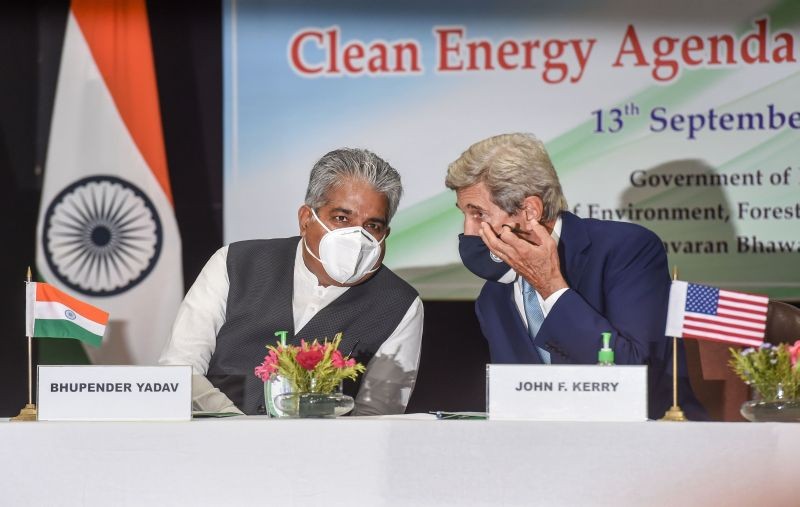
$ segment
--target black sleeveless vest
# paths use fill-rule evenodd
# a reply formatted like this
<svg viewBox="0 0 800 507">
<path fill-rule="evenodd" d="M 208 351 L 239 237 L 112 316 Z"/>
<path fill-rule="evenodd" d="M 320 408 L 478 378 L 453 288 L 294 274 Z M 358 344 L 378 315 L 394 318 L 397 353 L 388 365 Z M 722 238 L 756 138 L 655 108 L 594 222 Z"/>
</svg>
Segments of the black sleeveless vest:
<svg viewBox="0 0 800 507">
<path fill-rule="evenodd" d="M 215 351 L 210 361 L 207 378 L 230 398 L 234 404 L 247 414 L 265 413 L 263 383 L 254 373 L 254 368 L 262 362 L 267 352 L 266 345 L 274 345 L 278 340 L 274 332 L 288 330 L 288 343 L 299 346 L 301 338 L 307 341 L 330 339 L 338 332 L 343 333 L 339 350 L 366 365 L 386 339 L 392 334 L 418 295 L 415 290 L 386 267 L 382 267 L 366 282 L 352 287 L 320 311 L 301 330 L 295 330 L 292 306 L 294 264 L 299 237 L 280 239 L 242 241 L 230 244 L 227 257 L 227 269 L 230 282 L 226 310 L 226 320 L 217 335 Z M 354 396 L 360 386 L 360 381 L 345 383 L 344 392 Z"/>
</svg>

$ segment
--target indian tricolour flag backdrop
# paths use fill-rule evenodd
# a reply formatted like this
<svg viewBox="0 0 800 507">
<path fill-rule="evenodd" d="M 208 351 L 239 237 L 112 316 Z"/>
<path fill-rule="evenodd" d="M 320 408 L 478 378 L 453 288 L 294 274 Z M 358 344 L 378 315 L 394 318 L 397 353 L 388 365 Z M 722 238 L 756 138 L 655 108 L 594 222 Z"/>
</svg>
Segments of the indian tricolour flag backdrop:
<svg viewBox="0 0 800 507">
<path fill-rule="evenodd" d="M 73 0 L 68 17 L 51 126 L 37 235 L 37 265 L 41 278 L 80 299 L 108 310 L 111 316 L 101 347 L 85 350 L 95 364 L 155 364 L 166 339 L 182 296 L 181 246 L 174 211 L 166 159 L 145 0 Z"/>
</svg>

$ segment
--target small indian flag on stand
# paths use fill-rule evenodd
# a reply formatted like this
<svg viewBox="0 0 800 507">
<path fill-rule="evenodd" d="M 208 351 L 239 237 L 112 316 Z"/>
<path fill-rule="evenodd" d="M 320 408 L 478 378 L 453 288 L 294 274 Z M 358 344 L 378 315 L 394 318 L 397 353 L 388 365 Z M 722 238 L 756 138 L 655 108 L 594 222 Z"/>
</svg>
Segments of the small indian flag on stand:
<svg viewBox="0 0 800 507">
<path fill-rule="evenodd" d="M 26 336 L 33 337 L 69 338 L 77 339 L 96 347 L 100 346 L 109 317 L 108 313 L 72 297 L 46 283 L 28 282 L 26 292 Z"/>
</svg>

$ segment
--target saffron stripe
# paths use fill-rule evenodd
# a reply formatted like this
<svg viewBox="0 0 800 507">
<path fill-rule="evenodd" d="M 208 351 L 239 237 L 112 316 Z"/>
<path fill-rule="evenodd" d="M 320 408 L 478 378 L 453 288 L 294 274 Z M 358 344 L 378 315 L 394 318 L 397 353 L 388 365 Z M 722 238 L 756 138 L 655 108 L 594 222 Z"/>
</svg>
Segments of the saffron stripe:
<svg viewBox="0 0 800 507">
<path fill-rule="evenodd" d="M 109 314 L 100 309 L 76 299 L 46 283 L 36 283 L 36 302 L 54 302 L 62 304 L 88 319 L 93 321 L 101 325 L 107 325 Z"/>
<path fill-rule="evenodd" d="M 142 157 L 158 182 L 169 203 L 173 202 L 163 137 L 162 124 L 148 18 L 145 0 L 71 0 L 71 11 L 91 52 L 98 69 L 113 99 L 118 111 Z"/>
</svg>

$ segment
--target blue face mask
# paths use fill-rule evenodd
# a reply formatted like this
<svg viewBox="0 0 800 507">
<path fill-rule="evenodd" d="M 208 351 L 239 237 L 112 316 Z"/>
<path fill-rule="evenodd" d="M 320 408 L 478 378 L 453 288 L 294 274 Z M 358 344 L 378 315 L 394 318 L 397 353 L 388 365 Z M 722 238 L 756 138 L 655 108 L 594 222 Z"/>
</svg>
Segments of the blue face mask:
<svg viewBox="0 0 800 507">
<path fill-rule="evenodd" d="M 464 266 L 474 274 L 481 278 L 492 281 L 503 283 L 512 283 L 516 278 L 516 274 L 510 266 L 493 254 L 479 236 L 459 234 L 459 252 Z"/>
</svg>

